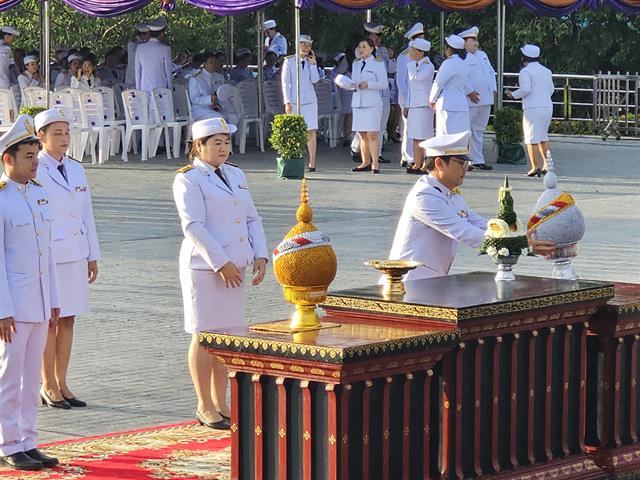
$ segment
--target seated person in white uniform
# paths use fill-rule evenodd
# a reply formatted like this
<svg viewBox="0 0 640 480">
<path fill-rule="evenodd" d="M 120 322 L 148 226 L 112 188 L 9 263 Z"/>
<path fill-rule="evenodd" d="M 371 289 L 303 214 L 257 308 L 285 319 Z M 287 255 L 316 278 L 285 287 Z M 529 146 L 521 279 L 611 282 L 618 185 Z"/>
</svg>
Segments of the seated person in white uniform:
<svg viewBox="0 0 640 480">
<path fill-rule="evenodd" d="M 320 78 L 317 66 L 317 60 L 311 47 L 313 42 L 308 35 L 300 35 L 300 42 L 298 48 L 298 54 L 300 58 L 300 113 L 297 109 L 297 99 L 296 74 L 297 64 L 295 55 L 288 56 L 283 63 L 281 79 L 285 113 L 298 113 L 304 117 L 307 128 L 307 146 L 309 154 L 308 170 L 312 173 L 316 169 L 316 158 L 318 119 L 318 109 L 316 93 L 313 85 L 318 82 Z"/>
<path fill-rule="evenodd" d="M 192 109 L 192 114 L 195 121 L 207 118 L 221 117 L 221 108 L 216 93 L 219 87 L 224 84 L 224 77 L 215 70 L 217 61 L 217 57 L 216 53 L 212 52 L 206 55 L 201 64 L 201 70 L 189 79 L 188 88 Z"/>
<path fill-rule="evenodd" d="M 43 359 L 41 398 L 50 407 L 68 409 L 72 407 L 86 407 L 86 403 L 75 396 L 67 385 L 67 373 L 71 354 L 75 317 L 90 312 L 89 286 L 97 277 L 100 252 L 88 180 L 81 163 L 67 156 L 66 152 L 70 144 L 69 120 L 61 109 L 53 108 L 35 115 L 35 126 L 43 148 L 38 154 L 39 162 L 37 177 L 48 192 L 50 208 L 53 216 L 53 246 L 59 290 L 60 318 L 57 328 L 50 329 Z"/>
<path fill-rule="evenodd" d="M 448 275 L 452 263 L 459 243 L 463 243 L 473 248 L 481 247 L 486 227 L 487 221 L 471 209 L 465 201 L 458 187 L 463 183 L 469 161 L 468 148 L 471 131 L 437 136 L 423 142 L 421 146 L 425 149 L 427 157 L 426 165 L 431 174 L 422 176 L 416 183 L 407 196 L 395 235 L 389 258 L 418 261 L 423 265 L 408 273 L 405 280 L 414 280 Z M 554 246 L 551 242 L 535 240 L 527 233 L 530 244 L 536 253 L 547 256 L 553 252 Z"/>
<path fill-rule="evenodd" d="M 258 285 L 264 278 L 269 253 L 261 219 L 252 199 L 244 172 L 236 166 L 226 163 L 231 151 L 230 136 L 237 128 L 218 118 L 196 121 L 192 127 L 193 142 L 189 156 L 193 164 L 179 169 L 173 184 L 173 193 L 184 236 L 179 258 L 179 275 L 183 294 L 185 329 L 192 336 L 187 358 L 198 401 L 195 417 L 200 424 L 216 429 L 229 430 L 230 410 L 226 403 L 227 371 L 222 363 L 199 345 L 199 333 L 203 331 L 245 326 L 245 275 L 249 270 L 253 273 L 252 285 Z"/>
<path fill-rule="evenodd" d="M 265 81 L 276 80 L 278 79 L 280 74 L 280 70 L 277 64 L 278 56 L 277 51 L 270 49 L 266 53 L 264 59 L 263 72 Z"/>
<path fill-rule="evenodd" d="M 59 72 L 55 80 L 54 87 L 56 89 L 67 87 L 70 87 L 72 78 L 76 77 L 77 74 L 81 66 L 82 58 L 79 54 L 75 53 L 71 53 L 67 58 L 67 69 Z"/>
<path fill-rule="evenodd" d="M 251 53 L 249 49 L 245 48 L 242 48 L 236 51 L 236 66 L 231 70 L 230 75 L 230 79 L 232 82 L 239 83 L 245 80 L 252 79 L 256 78 L 248 67 L 251 57 Z"/>
<path fill-rule="evenodd" d="M 21 108 L 26 105 L 26 97 L 24 94 L 24 90 L 29 87 L 37 87 L 44 88 L 44 81 L 39 71 L 39 61 L 37 57 L 33 55 L 24 56 L 25 71 L 18 76 L 18 81 L 19 87 L 22 93 L 21 100 Z"/>
</svg>

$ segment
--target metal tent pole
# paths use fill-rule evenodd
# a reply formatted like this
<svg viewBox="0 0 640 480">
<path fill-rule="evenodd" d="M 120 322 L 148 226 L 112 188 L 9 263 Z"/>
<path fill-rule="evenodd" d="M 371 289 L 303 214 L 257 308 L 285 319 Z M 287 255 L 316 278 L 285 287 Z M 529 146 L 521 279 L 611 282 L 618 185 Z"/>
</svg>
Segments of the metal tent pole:
<svg viewBox="0 0 640 480">
<path fill-rule="evenodd" d="M 264 11 L 258 11 L 256 14 L 256 24 L 257 32 L 256 36 L 257 46 L 257 62 L 258 70 L 257 74 L 258 82 L 258 109 L 259 117 L 262 118 L 263 106 L 263 87 L 264 83 L 263 54 L 264 36 L 262 26 L 264 19 Z"/>
<path fill-rule="evenodd" d="M 445 52 L 444 53 L 445 47 L 445 12 L 443 11 L 441 12 L 440 13 L 440 28 L 439 26 L 440 34 L 440 54 L 444 56 Z"/>
<path fill-rule="evenodd" d="M 300 75 L 301 61 L 299 53 L 300 35 L 300 9 L 297 4 L 296 0 L 294 0 L 294 13 L 295 35 L 295 40 L 296 42 L 294 48 L 295 52 L 296 64 L 296 103 L 297 113 L 300 114 Z"/>
<path fill-rule="evenodd" d="M 50 0 L 42 0 L 42 7 L 41 14 L 42 12 L 43 32 L 41 61 L 41 65 L 43 69 L 45 89 L 46 103 L 48 109 L 50 100 L 49 91 L 51 83 L 50 80 Z"/>
<path fill-rule="evenodd" d="M 367 9 L 366 12 L 366 21 L 367 23 L 371 23 L 372 21 L 372 11 L 371 9 Z"/>
<path fill-rule="evenodd" d="M 232 15 L 227 18 L 227 37 L 229 41 L 229 59 L 228 68 L 229 74 L 233 67 L 234 55 L 234 19 Z"/>
<path fill-rule="evenodd" d="M 500 55 L 499 78 L 500 106 L 502 106 L 502 102 L 504 87 L 504 76 L 505 54 L 505 47 L 506 25 L 506 4 L 505 0 L 500 0 L 500 19 L 501 23 L 500 32 Z"/>
</svg>

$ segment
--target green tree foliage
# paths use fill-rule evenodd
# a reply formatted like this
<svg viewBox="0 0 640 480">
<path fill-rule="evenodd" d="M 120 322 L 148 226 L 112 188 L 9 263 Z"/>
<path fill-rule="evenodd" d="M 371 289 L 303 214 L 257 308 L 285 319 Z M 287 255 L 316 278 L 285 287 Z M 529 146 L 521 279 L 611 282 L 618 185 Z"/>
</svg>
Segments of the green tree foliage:
<svg viewBox="0 0 640 480">
<path fill-rule="evenodd" d="M 640 17 L 628 17 L 607 7 L 594 10 L 583 9 L 571 15 L 556 18 L 536 16 L 527 8 L 507 6 L 505 71 L 516 72 L 520 69 L 520 46 L 528 41 L 542 46 L 543 60 L 554 72 L 591 74 L 600 71 L 637 71 L 640 64 Z M 60 0 L 52 0 L 52 43 L 89 47 L 101 58 L 112 46 L 123 45 L 133 36 L 133 25 L 160 15 L 160 1 L 154 1 L 142 10 L 115 19 L 98 19 L 84 16 L 68 7 Z M 179 1 L 174 12 L 168 15 L 169 26 L 168 39 L 175 52 L 185 49 L 194 52 L 228 47 L 226 19 Z M 357 41 L 365 33 L 362 27 L 364 13 L 344 14 L 315 7 L 302 12 L 302 33 L 310 34 L 314 40 L 314 50 L 328 52 L 330 58 L 336 53 L 355 48 Z M 373 19 L 387 26 L 385 44 L 399 52 L 407 46 L 402 34 L 417 20 L 427 25 L 427 37 L 433 44 L 432 51 L 440 51 L 439 15 L 415 4 L 405 7 L 397 7 L 390 2 L 373 11 Z M 451 33 L 457 28 L 477 24 L 480 28 L 481 48 L 486 51 L 495 65 L 496 57 L 496 5 L 478 12 L 446 14 L 445 33 Z M 16 42 L 16 46 L 31 49 L 38 49 L 40 31 L 37 0 L 24 0 L 21 4 L 0 16 L 0 23 L 16 26 L 23 34 Z M 250 14 L 235 18 L 235 47 L 248 47 L 255 53 L 256 37 L 256 15 Z M 266 9 L 266 17 L 276 19 L 279 28 L 291 42 L 293 35 L 293 2 L 284 0 Z"/>
</svg>

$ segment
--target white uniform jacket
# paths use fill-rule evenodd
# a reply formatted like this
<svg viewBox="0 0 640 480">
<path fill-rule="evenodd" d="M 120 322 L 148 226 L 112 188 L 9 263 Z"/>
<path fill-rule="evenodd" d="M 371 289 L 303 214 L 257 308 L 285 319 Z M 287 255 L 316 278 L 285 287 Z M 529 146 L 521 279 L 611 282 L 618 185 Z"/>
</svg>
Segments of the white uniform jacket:
<svg viewBox="0 0 640 480">
<path fill-rule="evenodd" d="M 35 79 L 29 72 L 25 71 L 18 76 L 18 83 L 21 91 L 28 87 L 44 87 L 43 79 Z"/>
<path fill-rule="evenodd" d="M 409 61 L 407 66 L 409 85 L 407 104 L 408 108 L 425 107 L 429 106 L 429 95 L 433 81 L 434 75 L 434 67 L 427 56 L 419 61 Z"/>
<path fill-rule="evenodd" d="M 316 64 L 311 64 L 306 57 L 301 60 L 300 77 L 300 104 L 304 105 L 317 102 L 315 90 L 313 85 L 320 80 L 318 69 Z M 297 103 L 296 72 L 296 58 L 294 54 L 285 59 L 282 66 L 281 81 L 284 104 L 290 103 L 294 107 Z"/>
<path fill-rule="evenodd" d="M 403 108 L 409 106 L 407 102 L 409 85 L 407 65 L 411 61 L 409 55 L 410 48 L 406 48 L 397 58 L 397 70 L 395 79 L 398 93 L 398 104 Z"/>
<path fill-rule="evenodd" d="M 100 256 L 99 244 L 93 211 L 90 189 L 84 169 L 80 163 L 66 156 L 62 160 L 67 179 L 66 181 L 57 168 L 59 162 L 43 151 L 39 151 L 39 162 L 37 179 L 46 188 L 49 198 L 49 204 L 53 219 L 52 241 L 56 263 L 66 263 L 86 259 L 90 261 L 99 260 Z"/>
<path fill-rule="evenodd" d="M 287 54 L 287 48 L 288 48 L 286 39 L 280 32 L 276 32 L 273 38 L 266 37 L 264 43 L 266 47 L 270 49 L 275 51 L 279 56 L 283 56 Z"/>
<path fill-rule="evenodd" d="M 434 81 L 430 94 L 430 103 L 436 103 L 436 110 L 442 110 L 456 112 L 469 112 L 469 104 L 467 95 L 473 91 L 469 83 L 469 73 L 467 65 L 456 53 L 453 56 L 442 62 Z"/>
<path fill-rule="evenodd" d="M 258 258 L 268 258 L 267 244 L 262 225 L 262 221 L 251 197 L 244 172 L 235 166 L 224 164 L 220 167 L 230 187 L 218 177 L 213 168 L 196 158 L 193 162 L 193 168 L 182 168 L 175 178 L 173 185 L 174 197 L 185 238 L 182 244 L 180 258 L 189 259 L 189 268 L 197 270 L 210 270 L 217 271 L 230 261 L 240 268 L 246 267 Z"/>
<path fill-rule="evenodd" d="M 386 69 L 382 61 L 371 56 L 365 60 L 359 59 L 353 62 L 351 78 L 356 85 L 356 89 L 352 98 L 352 107 L 366 107 L 379 106 L 383 105 L 381 95 L 382 91 L 388 91 L 388 82 Z M 368 85 L 366 89 L 361 90 L 358 86 L 362 81 L 367 81 Z"/>
<path fill-rule="evenodd" d="M 32 180 L 26 185 L 15 183 L 4 172 L 0 178 L 0 255 L 0 318 L 13 317 L 16 322 L 38 323 L 48 322 L 51 317 L 51 308 L 59 307 L 55 263 L 51 240 L 52 219 L 47 192 L 38 182 Z"/>
<path fill-rule="evenodd" d="M 10 71 L 9 70 L 12 58 L 11 55 L 11 48 L 7 45 L 0 39 L 0 88 L 7 89 L 10 87 L 11 81 Z"/>
<path fill-rule="evenodd" d="M 519 72 L 519 88 L 513 92 L 513 98 L 518 99 L 522 98 L 522 106 L 523 110 L 528 108 L 553 107 L 551 97 L 554 92 L 554 87 L 551 70 L 545 67 L 538 62 L 531 62 Z"/>
<path fill-rule="evenodd" d="M 59 72 L 55 80 L 54 84 L 54 88 L 58 88 L 69 87 L 71 86 L 71 80 L 73 76 L 68 70 L 64 70 Z"/>
<path fill-rule="evenodd" d="M 406 274 L 406 281 L 447 275 L 454 259 L 459 241 L 474 248 L 481 246 L 486 228 L 486 220 L 471 210 L 466 203 L 462 195 L 454 193 L 431 176 L 422 176 L 416 183 L 408 195 L 399 221 L 389 258 L 419 261 L 425 264 Z"/>
<path fill-rule="evenodd" d="M 479 94 L 479 103 L 473 103 L 468 99 L 469 105 L 472 107 L 477 106 L 494 105 L 494 94 L 497 90 L 496 73 L 492 66 L 488 57 L 485 52 L 478 50 L 475 54 L 467 52 L 465 61 L 469 70 L 469 82 L 472 90 Z"/>
<path fill-rule="evenodd" d="M 156 88 L 172 88 L 172 69 L 171 48 L 156 38 L 152 38 L 148 41 L 137 45 L 135 56 L 135 79 L 136 89 L 150 92 Z"/>
<path fill-rule="evenodd" d="M 101 78 L 95 75 L 88 77 L 83 74 L 79 80 L 76 76 L 71 76 L 70 87 L 84 91 L 89 91 L 93 88 L 101 86 Z"/>
<path fill-rule="evenodd" d="M 206 69 L 202 69 L 201 71 L 191 77 L 188 84 L 189 97 L 192 105 L 192 113 L 194 120 L 198 120 L 206 118 L 218 117 L 222 116 L 220 112 L 213 110 L 211 97 L 224 82 L 224 77 L 220 74 L 216 72 L 210 73 Z"/>
</svg>

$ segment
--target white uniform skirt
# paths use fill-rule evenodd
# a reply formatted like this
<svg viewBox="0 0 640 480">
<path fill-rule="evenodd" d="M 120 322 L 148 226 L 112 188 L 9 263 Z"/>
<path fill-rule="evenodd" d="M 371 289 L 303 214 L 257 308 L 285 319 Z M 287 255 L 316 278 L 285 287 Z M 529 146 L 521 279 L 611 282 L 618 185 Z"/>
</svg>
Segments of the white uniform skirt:
<svg viewBox="0 0 640 480">
<path fill-rule="evenodd" d="M 301 114 L 304 118 L 305 122 L 307 126 L 307 130 L 318 130 L 318 109 L 317 102 L 311 102 L 313 103 L 305 104 L 301 105 Z M 297 114 L 297 105 L 293 104 L 292 106 L 294 114 Z"/>
<path fill-rule="evenodd" d="M 553 107 L 540 107 L 538 108 L 531 108 L 523 110 L 523 121 L 524 143 L 527 144 L 536 144 L 549 141 L 548 132 L 552 117 Z"/>
<path fill-rule="evenodd" d="M 434 117 L 433 110 L 429 107 L 414 107 L 409 109 L 407 119 L 407 136 L 411 139 L 426 140 L 432 138 L 434 135 L 434 125 L 433 127 Z"/>
<path fill-rule="evenodd" d="M 89 303 L 88 263 L 87 258 L 73 262 L 61 263 L 56 264 L 56 272 L 57 276 L 59 301 L 61 310 L 60 317 L 66 317 L 78 315 L 90 312 Z"/>
<path fill-rule="evenodd" d="M 470 116 L 469 111 L 462 111 L 460 112 L 456 111 L 436 110 L 436 136 L 447 134 L 459 133 L 470 130 Z"/>
<path fill-rule="evenodd" d="M 183 266 L 181 261 L 180 270 L 180 280 L 183 298 L 185 331 L 191 334 L 209 330 L 245 326 L 245 281 L 237 288 L 227 288 L 221 275 L 211 270 L 195 270 L 189 268 L 188 262 Z M 244 267 L 240 272 L 244 276 Z"/>
<path fill-rule="evenodd" d="M 355 132 L 378 132 L 380 129 L 383 106 L 379 105 L 380 106 L 362 107 L 353 107 L 352 112 L 353 110 L 352 130 Z"/>
</svg>

